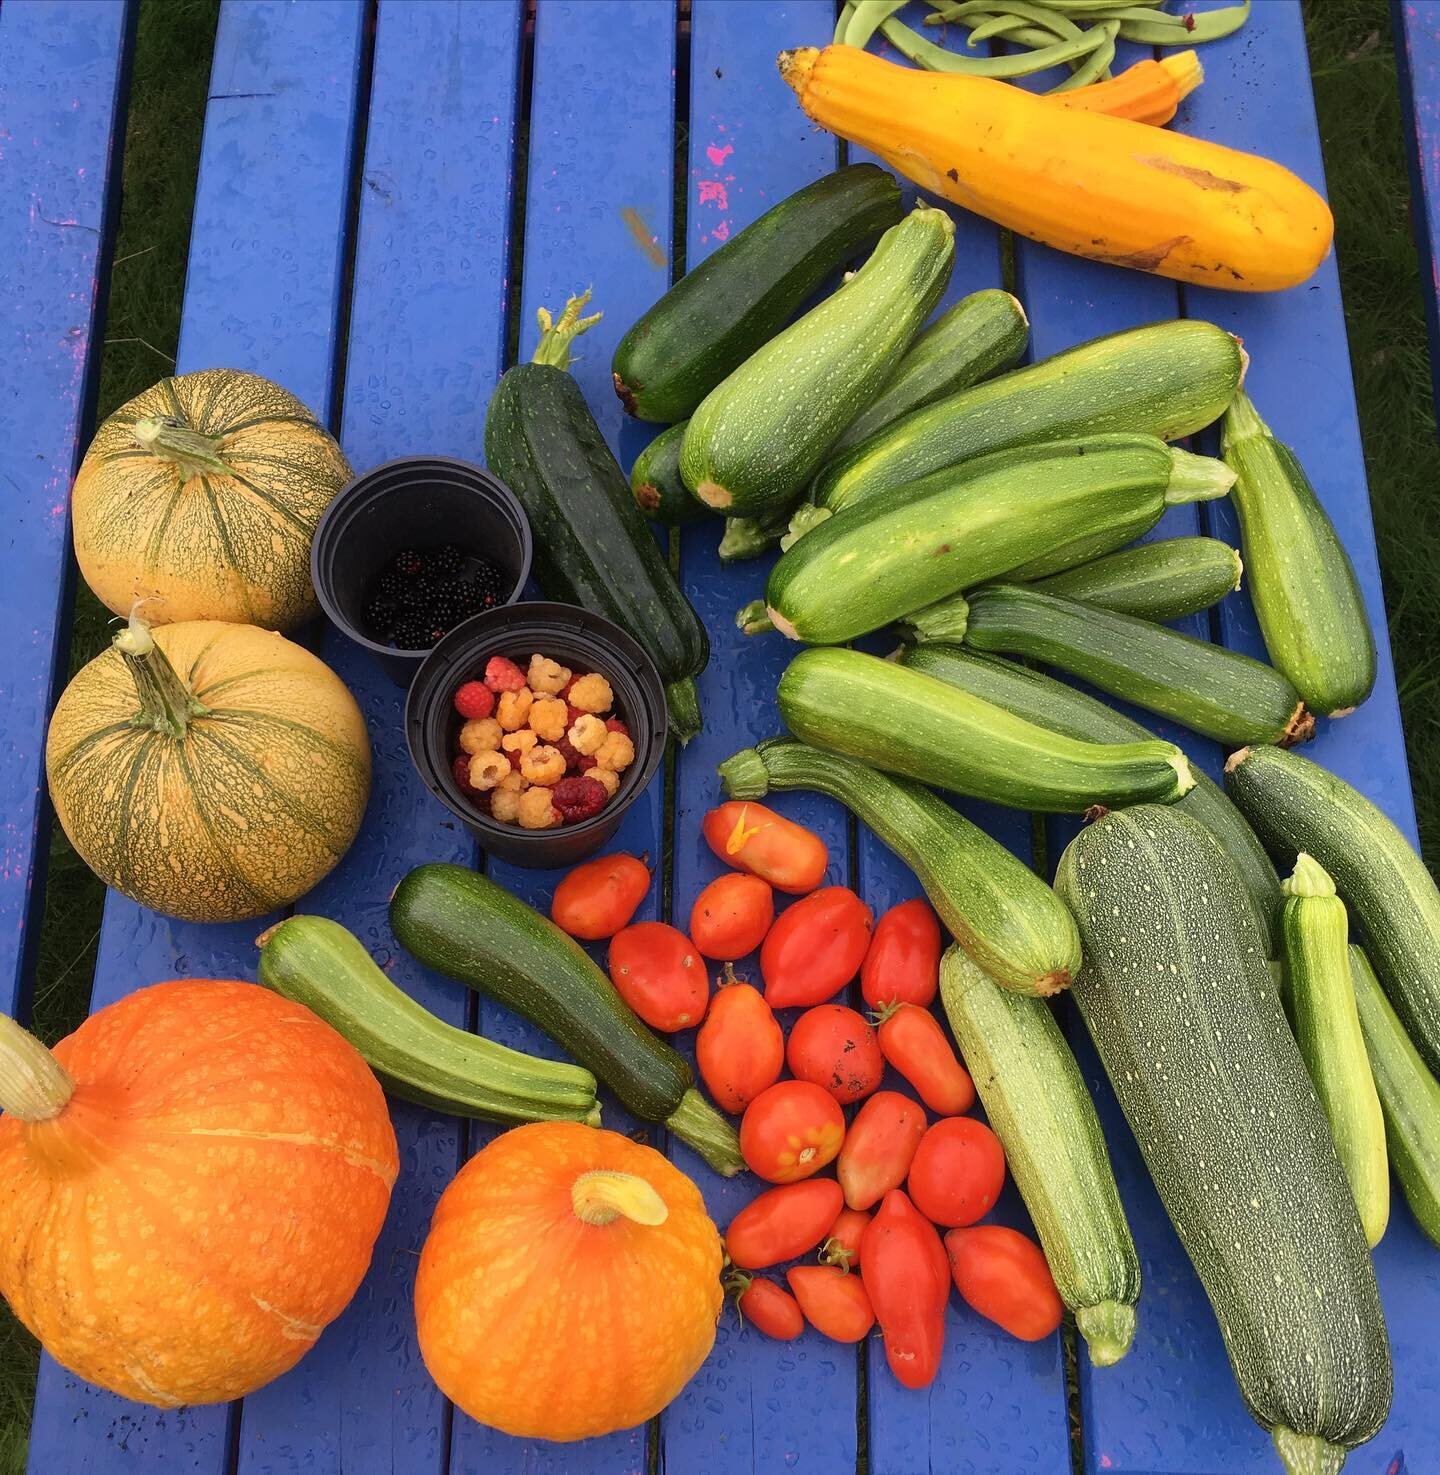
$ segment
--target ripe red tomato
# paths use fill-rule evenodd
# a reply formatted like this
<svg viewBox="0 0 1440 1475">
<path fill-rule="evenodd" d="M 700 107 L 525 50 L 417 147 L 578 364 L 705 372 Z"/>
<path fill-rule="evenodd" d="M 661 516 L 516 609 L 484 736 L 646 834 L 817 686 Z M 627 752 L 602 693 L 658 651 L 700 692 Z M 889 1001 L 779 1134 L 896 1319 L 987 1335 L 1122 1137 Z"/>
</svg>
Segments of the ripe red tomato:
<svg viewBox="0 0 1440 1475">
<path fill-rule="evenodd" d="M 958 1116 L 939 1120 L 921 1138 L 910 1166 L 907 1188 L 914 1205 L 932 1222 L 946 1227 L 969 1226 L 983 1217 L 995 1204 L 1005 1180 L 1005 1156 L 998 1138 L 988 1126 L 972 1117 Z"/>
<path fill-rule="evenodd" d="M 787 1281 L 807 1321 L 824 1336 L 839 1343 L 858 1343 L 868 1334 L 876 1319 L 867 1291 L 859 1276 L 831 1266 L 793 1266 L 787 1273 Z"/>
<path fill-rule="evenodd" d="M 644 922 L 625 927 L 611 941 L 608 953 L 609 974 L 623 1000 L 649 1026 L 665 1033 L 697 1026 L 705 1013 L 709 989 L 708 969 L 688 939 L 676 929 L 661 922 Z"/>
<path fill-rule="evenodd" d="M 759 956 L 767 1001 L 775 1008 L 815 1005 L 827 1001 L 855 976 L 868 948 L 873 918 L 870 909 L 851 889 L 836 886 L 815 891 L 781 913 L 766 937 Z"/>
<path fill-rule="evenodd" d="M 643 862 L 628 854 L 619 853 L 592 859 L 577 865 L 561 879 L 552 897 L 551 916 L 556 925 L 573 937 L 588 940 L 608 939 L 628 924 L 649 891 L 651 872 Z"/>
<path fill-rule="evenodd" d="M 729 872 L 713 880 L 700 891 L 693 905 L 690 920 L 690 935 L 699 951 L 707 958 L 734 962 L 759 948 L 774 919 L 774 901 L 771 886 L 759 877 L 741 872 Z"/>
<path fill-rule="evenodd" d="M 852 1209 L 868 1209 L 904 1182 L 914 1155 L 926 1129 L 926 1116 L 920 1104 L 902 1093 L 881 1090 L 865 1102 L 850 1125 L 838 1159 L 837 1172 L 847 1205 Z"/>
<path fill-rule="evenodd" d="M 903 1002 L 885 1013 L 878 1027 L 878 1039 L 883 1056 L 914 1088 L 926 1106 L 940 1116 L 959 1115 L 969 1110 L 975 1102 L 974 1083 L 951 1047 L 942 1027 L 929 1010 Z"/>
<path fill-rule="evenodd" d="M 821 1245 L 819 1257 L 822 1263 L 853 1271 L 860 1269 L 864 1234 L 872 1216 L 866 1211 L 845 1207 L 837 1216 Z"/>
<path fill-rule="evenodd" d="M 754 802 L 729 801 L 708 812 L 702 823 L 703 834 L 713 853 L 728 866 L 759 876 L 780 891 L 799 895 L 814 890 L 823 881 L 828 865 L 828 850 L 823 840 L 813 832 Z"/>
<path fill-rule="evenodd" d="M 791 1029 L 787 1047 L 787 1062 L 794 1077 L 822 1086 L 843 1106 L 873 1093 L 884 1075 L 884 1061 L 874 1029 L 859 1012 L 839 1004 L 814 1006 L 799 1017 Z"/>
<path fill-rule="evenodd" d="M 838 1153 L 846 1131 L 841 1107 L 827 1091 L 807 1081 L 782 1081 L 768 1088 L 751 1102 L 742 1119 L 739 1134 L 742 1157 L 757 1175 L 772 1183 L 788 1183 L 809 1177 L 830 1163 Z"/>
<path fill-rule="evenodd" d="M 865 1003 L 877 1009 L 895 1002 L 908 1002 L 926 1008 L 936 999 L 942 938 L 938 918 L 924 898 L 914 898 L 889 909 L 878 921 L 861 970 L 861 992 Z"/>
<path fill-rule="evenodd" d="M 726 1111 L 742 1113 L 759 1094 L 779 1080 L 784 1061 L 785 1043 L 782 1029 L 758 989 L 737 980 L 718 988 L 696 1038 L 696 1060 L 703 1080 L 715 1102 Z"/>
<path fill-rule="evenodd" d="M 839 1186 L 833 1179 L 819 1178 L 785 1185 L 762 1192 L 735 1215 L 725 1233 L 725 1246 L 733 1263 L 744 1270 L 758 1269 L 804 1255 L 819 1244 L 833 1224 L 843 1204 Z"/>
<path fill-rule="evenodd" d="M 742 1322 L 748 1322 L 765 1335 L 775 1340 L 790 1341 L 800 1337 L 805 1327 L 804 1316 L 796 1299 L 775 1281 L 765 1278 L 737 1274 L 726 1280 L 731 1286 Z"/>
<path fill-rule="evenodd" d="M 934 1227 L 919 1213 L 902 1190 L 894 1189 L 887 1193 L 865 1234 L 865 1276 L 873 1307 L 882 1329 L 888 1364 L 898 1381 L 907 1388 L 925 1388 L 937 1374 L 943 1349 L 945 1309 L 950 1289 L 944 1248 Z"/>
<path fill-rule="evenodd" d="M 1062 1320 L 1063 1306 L 1041 1247 L 1022 1233 L 1002 1225 L 980 1225 L 972 1228 L 953 1228 L 944 1238 L 956 1289 L 970 1307 L 1022 1341 L 1040 1340 L 1054 1332 Z"/>
</svg>

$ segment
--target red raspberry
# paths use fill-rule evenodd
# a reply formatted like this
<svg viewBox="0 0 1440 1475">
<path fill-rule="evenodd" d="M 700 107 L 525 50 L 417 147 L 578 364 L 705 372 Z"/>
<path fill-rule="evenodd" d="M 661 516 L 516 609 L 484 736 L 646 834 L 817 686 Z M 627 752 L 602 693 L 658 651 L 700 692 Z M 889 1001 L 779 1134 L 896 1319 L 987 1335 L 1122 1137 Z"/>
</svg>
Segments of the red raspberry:
<svg viewBox="0 0 1440 1475">
<path fill-rule="evenodd" d="M 568 704 L 568 698 L 570 691 L 576 682 L 588 673 L 584 671 L 576 669 L 569 680 L 559 691 L 558 696 L 562 699 L 566 699 Z"/>
<path fill-rule="evenodd" d="M 496 704 L 496 694 L 481 681 L 470 681 L 463 684 L 456 692 L 453 700 L 455 708 L 459 715 L 467 720 L 486 719 L 492 715 Z"/>
<path fill-rule="evenodd" d="M 495 693 L 520 690 L 527 685 L 526 675 L 516 663 L 503 656 L 493 656 L 487 663 L 484 680 L 485 686 Z"/>
<path fill-rule="evenodd" d="M 552 803 L 559 812 L 563 823 L 578 823 L 599 813 L 608 798 L 605 788 L 596 780 L 585 777 L 564 778 L 555 785 L 552 794 Z"/>
<path fill-rule="evenodd" d="M 578 767 L 581 756 L 565 735 L 550 744 L 565 757 L 567 770 L 573 770 Z"/>
<path fill-rule="evenodd" d="M 572 726 L 582 717 L 593 715 L 571 705 L 567 701 L 567 729 Z"/>
<path fill-rule="evenodd" d="M 469 754 L 461 753 L 454 758 L 452 768 L 454 778 L 463 796 L 470 802 L 488 812 L 490 807 L 491 793 L 475 789 L 470 782 L 469 773 L 471 758 Z"/>
<path fill-rule="evenodd" d="M 630 732 L 625 723 L 617 718 L 612 717 L 605 720 L 605 727 L 608 732 L 617 732 L 630 737 Z"/>
<path fill-rule="evenodd" d="M 583 755 L 579 757 L 576 767 L 583 773 L 598 765 L 595 755 Z"/>
</svg>

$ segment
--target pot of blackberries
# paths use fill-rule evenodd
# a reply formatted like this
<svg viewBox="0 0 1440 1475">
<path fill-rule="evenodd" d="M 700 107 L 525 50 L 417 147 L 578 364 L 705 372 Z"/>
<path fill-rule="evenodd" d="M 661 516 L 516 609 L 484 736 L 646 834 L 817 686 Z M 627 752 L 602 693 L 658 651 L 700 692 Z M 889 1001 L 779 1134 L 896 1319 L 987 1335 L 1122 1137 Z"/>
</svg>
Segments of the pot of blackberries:
<svg viewBox="0 0 1440 1475">
<path fill-rule="evenodd" d="M 330 503 L 317 525 L 311 552 L 312 577 L 318 600 L 330 620 L 348 637 L 367 650 L 386 673 L 402 686 L 410 684 L 426 657 L 447 632 L 475 614 L 510 604 L 519 598 L 530 572 L 532 546 L 529 526 L 519 502 L 504 483 L 480 466 L 454 458 L 416 455 L 389 461 L 354 478 Z"/>
<path fill-rule="evenodd" d="M 593 612 L 558 602 L 527 602 L 499 608 L 471 617 L 447 633 L 424 659 L 406 697 L 406 740 L 416 768 L 433 794 L 460 819 L 485 851 L 515 865 L 537 868 L 567 867 L 605 844 L 656 773 L 667 738 L 665 686 L 649 654 L 619 626 Z"/>
</svg>

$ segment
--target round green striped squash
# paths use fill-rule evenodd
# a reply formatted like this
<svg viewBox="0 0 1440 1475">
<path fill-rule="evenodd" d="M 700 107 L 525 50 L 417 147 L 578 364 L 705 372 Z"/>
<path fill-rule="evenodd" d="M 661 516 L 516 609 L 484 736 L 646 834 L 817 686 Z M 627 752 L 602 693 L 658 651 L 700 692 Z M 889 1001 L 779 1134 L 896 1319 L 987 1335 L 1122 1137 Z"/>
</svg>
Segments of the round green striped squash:
<svg viewBox="0 0 1440 1475">
<path fill-rule="evenodd" d="M 47 737 L 46 770 L 56 814 L 75 850 L 106 884 L 160 913 L 195 921 L 240 921 L 289 905 L 328 873 L 354 840 L 370 786 L 370 753 L 363 717 L 345 685 L 317 657 L 280 635 L 251 626 L 204 621 L 184 622 L 152 630 L 134 618 L 107 650 L 75 674 L 56 707 Z"/>
<path fill-rule="evenodd" d="M 101 425 L 80 467 L 71 496 L 74 544 L 79 569 L 96 596 L 114 612 L 126 615 L 137 600 L 146 600 L 145 617 L 154 624 L 206 619 L 251 623 L 282 631 L 291 629 L 318 613 L 310 575 L 310 545 L 319 516 L 353 473 L 337 444 L 312 413 L 288 391 L 258 375 L 231 369 L 212 369 L 167 378 L 122 406 Z"/>
</svg>

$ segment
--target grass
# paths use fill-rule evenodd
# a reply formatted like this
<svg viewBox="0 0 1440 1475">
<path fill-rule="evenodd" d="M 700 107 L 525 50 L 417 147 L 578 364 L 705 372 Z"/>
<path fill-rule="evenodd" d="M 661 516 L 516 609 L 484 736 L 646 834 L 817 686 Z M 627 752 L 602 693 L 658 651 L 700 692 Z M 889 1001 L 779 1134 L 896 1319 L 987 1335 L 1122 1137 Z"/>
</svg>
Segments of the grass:
<svg viewBox="0 0 1440 1475">
<path fill-rule="evenodd" d="M 1440 862 L 1440 662 L 1433 639 L 1440 611 L 1432 570 L 1440 564 L 1440 466 L 1425 327 L 1409 221 L 1410 199 L 1388 9 L 1383 0 L 1306 0 L 1306 17 L 1376 527 L 1422 839 L 1432 868 Z M 98 408 L 102 417 L 171 370 L 177 342 L 195 174 L 218 0 L 142 0 L 125 150 L 125 199 L 114 260 Z M 104 893 L 56 830 L 53 840 L 33 1004 L 37 1033 L 52 1041 L 74 1028 L 86 1010 Z M 34 1344 L 0 1305 L 0 1475 L 22 1475 L 36 1364 Z M 70 668 L 75 670 L 103 646 L 109 616 L 81 586 L 77 598 Z"/>
</svg>

